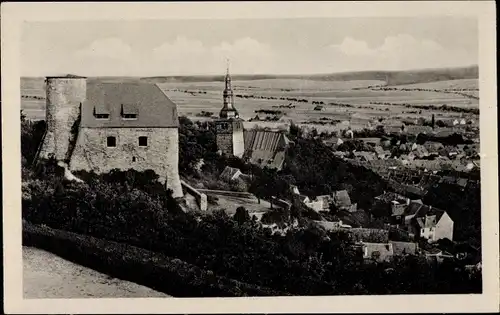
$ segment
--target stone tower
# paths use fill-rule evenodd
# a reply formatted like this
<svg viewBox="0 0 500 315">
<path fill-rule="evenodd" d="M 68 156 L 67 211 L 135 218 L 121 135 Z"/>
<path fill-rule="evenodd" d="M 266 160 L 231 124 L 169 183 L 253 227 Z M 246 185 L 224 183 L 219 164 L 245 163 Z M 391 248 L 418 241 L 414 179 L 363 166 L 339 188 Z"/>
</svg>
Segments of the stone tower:
<svg viewBox="0 0 500 315">
<path fill-rule="evenodd" d="M 46 131 L 38 157 L 47 159 L 53 157 L 58 161 L 69 162 L 75 143 L 81 116 L 81 107 L 86 97 L 86 92 L 87 82 L 85 77 L 71 76 L 61 76 L 57 77 L 46 77 Z"/>
<path fill-rule="evenodd" d="M 239 114 L 234 105 L 234 98 L 231 83 L 231 77 L 229 73 L 229 67 L 228 65 L 225 80 L 225 87 L 223 93 L 223 107 L 220 112 L 219 117 L 221 118 L 216 121 L 216 140 L 218 149 L 224 154 L 242 157 L 244 152 L 244 146 L 243 123 L 242 119 L 239 118 Z"/>
</svg>

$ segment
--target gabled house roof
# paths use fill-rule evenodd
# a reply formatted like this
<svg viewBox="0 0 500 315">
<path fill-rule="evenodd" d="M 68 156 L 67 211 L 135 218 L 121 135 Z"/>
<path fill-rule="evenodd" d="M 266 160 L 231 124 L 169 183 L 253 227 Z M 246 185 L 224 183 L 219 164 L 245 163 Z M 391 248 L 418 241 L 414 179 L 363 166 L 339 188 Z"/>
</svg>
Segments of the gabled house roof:
<svg viewBox="0 0 500 315">
<path fill-rule="evenodd" d="M 435 226 L 446 212 L 443 210 L 425 205 L 418 202 L 411 201 L 403 215 L 407 216 L 414 218 L 409 222 L 413 222 L 420 228 L 429 228 Z"/>
<path fill-rule="evenodd" d="M 359 158 L 363 158 L 367 161 L 371 161 L 375 159 L 375 157 L 374 153 L 370 152 L 362 151 L 354 151 L 353 154 L 354 156 Z"/>
<path fill-rule="evenodd" d="M 429 153 L 437 153 L 440 149 L 444 148 L 443 144 L 442 144 L 438 142 L 428 141 L 423 144 L 423 145 Z"/>
<path fill-rule="evenodd" d="M 81 127 L 101 128 L 112 127 L 141 127 L 145 128 L 160 127 L 178 127 L 179 124 L 176 104 L 172 102 L 156 84 L 146 83 L 107 83 L 102 82 L 87 84 L 86 100 L 82 103 L 82 108 Z M 123 119 L 123 114 L 133 114 L 137 115 L 136 119 Z M 95 115 L 104 114 L 110 115 L 107 119 L 98 119 Z"/>
<path fill-rule="evenodd" d="M 386 151 L 380 146 L 378 144 L 374 149 L 377 154 L 377 155 L 381 156 L 379 155 L 385 155 L 390 153 Z"/>
<path fill-rule="evenodd" d="M 351 205 L 351 201 L 348 192 L 345 190 L 340 190 L 342 191 L 337 191 L 332 193 L 334 204 L 338 207 L 348 207 Z"/>
<path fill-rule="evenodd" d="M 436 215 L 431 215 L 429 216 L 425 216 L 416 218 L 416 221 L 419 227 L 422 228 L 430 228 L 436 225 L 437 223 L 436 219 Z"/>
<path fill-rule="evenodd" d="M 274 168 L 279 170 L 283 166 L 286 154 L 285 153 L 291 142 L 283 132 L 279 132 L 262 130 L 244 130 L 244 140 L 245 150 L 244 157 L 248 158 L 251 163 L 264 167 Z"/>
<path fill-rule="evenodd" d="M 226 166 L 222 173 L 220 175 L 221 178 L 228 180 L 233 179 L 234 176 L 236 175 L 240 175 L 242 174 L 240 170 L 236 168 L 231 168 L 233 167 Z"/>
</svg>

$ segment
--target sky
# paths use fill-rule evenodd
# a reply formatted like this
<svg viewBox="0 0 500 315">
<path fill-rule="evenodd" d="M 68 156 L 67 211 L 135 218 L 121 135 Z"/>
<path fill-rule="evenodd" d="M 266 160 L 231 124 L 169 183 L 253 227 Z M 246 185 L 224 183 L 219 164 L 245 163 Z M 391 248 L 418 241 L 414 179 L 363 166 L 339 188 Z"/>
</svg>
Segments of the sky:
<svg viewBox="0 0 500 315">
<path fill-rule="evenodd" d="M 478 63 L 478 27 L 476 19 L 455 17 L 349 18 L 333 18 L 200 20 L 170 20 L 88 21 L 26 22 L 23 25 L 20 50 L 23 76 L 38 76 L 59 75 L 68 73 L 89 76 L 142 76 L 223 74 L 226 67 L 226 59 L 230 60 L 231 72 L 239 74 L 307 74 L 370 70 L 400 70 L 474 65 Z"/>
</svg>

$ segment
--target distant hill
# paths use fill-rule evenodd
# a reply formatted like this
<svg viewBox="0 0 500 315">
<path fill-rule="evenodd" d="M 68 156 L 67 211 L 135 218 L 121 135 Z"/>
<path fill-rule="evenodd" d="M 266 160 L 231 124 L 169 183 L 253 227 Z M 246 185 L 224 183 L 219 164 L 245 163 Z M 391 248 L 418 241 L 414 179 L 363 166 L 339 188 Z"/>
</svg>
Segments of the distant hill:
<svg viewBox="0 0 500 315">
<path fill-rule="evenodd" d="M 364 80 L 376 80 L 385 81 L 387 85 L 402 85 L 464 79 L 479 79 L 479 73 L 478 66 L 470 66 L 468 67 L 444 68 L 397 71 L 364 71 L 323 74 L 295 75 L 275 75 L 269 74 L 247 75 L 232 75 L 233 80 L 252 80 L 275 79 L 298 79 L 320 81 L 341 81 Z M 179 82 L 221 82 L 225 79 L 223 75 L 202 75 L 198 76 L 156 76 L 152 77 L 114 76 L 88 77 L 88 81 L 113 82 L 133 82 L 140 81 L 156 83 Z M 25 77 L 22 79 L 39 79 L 43 80 L 43 78 Z"/>
<path fill-rule="evenodd" d="M 233 80 L 251 80 L 274 79 L 303 79 L 319 81 L 339 81 L 362 80 L 378 80 L 385 81 L 387 85 L 397 85 L 422 83 L 461 79 L 479 79 L 478 66 L 471 66 L 467 67 L 445 68 L 396 71 L 365 71 L 324 74 L 298 75 L 232 75 Z M 159 83 L 176 82 L 199 82 L 224 81 L 224 75 L 206 75 L 204 76 L 168 76 L 146 77 L 140 78 L 143 81 Z"/>
</svg>

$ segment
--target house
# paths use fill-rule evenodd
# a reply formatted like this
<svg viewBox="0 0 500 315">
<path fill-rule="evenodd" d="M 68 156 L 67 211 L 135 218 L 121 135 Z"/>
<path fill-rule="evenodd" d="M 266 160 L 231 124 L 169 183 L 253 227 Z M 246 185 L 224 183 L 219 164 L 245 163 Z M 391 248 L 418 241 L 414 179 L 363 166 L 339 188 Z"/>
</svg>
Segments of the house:
<svg viewBox="0 0 500 315">
<path fill-rule="evenodd" d="M 273 168 L 279 170 L 282 168 L 284 163 L 286 152 L 290 146 L 291 142 L 287 137 L 284 132 L 276 131 L 252 129 L 250 130 L 244 130 L 243 134 L 244 144 L 244 151 L 243 158 L 253 164 L 263 167 Z"/>
<path fill-rule="evenodd" d="M 453 146 L 446 146 L 438 150 L 440 155 L 445 157 L 452 158 L 456 157 L 458 155 L 459 151 L 458 149 Z"/>
<path fill-rule="evenodd" d="M 394 255 L 393 246 L 391 243 L 369 243 L 363 242 L 359 245 L 362 245 L 363 259 L 368 260 L 372 260 L 377 262 L 381 262 L 388 261 L 392 259 Z"/>
<path fill-rule="evenodd" d="M 356 204 L 352 204 L 348 193 L 345 189 L 340 191 L 336 191 L 332 193 L 332 201 L 335 206 L 336 207 L 340 210 L 346 210 L 350 212 L 352 212 L 356 211 L 357 207 L 357 205 Z"/>
<path fill-rule="evenodd" d="M 407 126 L 405 129 L 406 133 L 415 135 L 422 134 L 428 134 L 432 132 L 432 127 L 428 126 L 425 126 L 415 125 L 413 126 Z"/>
<path fill-rule="evenodd" d="M 466 170 L 469 171 L 473 170 L 473 169 L 477 168 L 477 163 L 475 163 L 472 161 L 470 161 L 470 163 L 469 161 L 465 167 Z"/>
<path fill-rule="evenodd" d="M 310 208 L 317 212 L 322 211 L 328 210 L 328 203 L 326 206 L 326 210 L 325 208 L 325 204 L 323 200 L 321 199 L 309 200 L 311 199 L 307 198 L 307 202 L 304 202 L 305 205 Z"/>
<path fill-rule="evenodd" d="M 402 133 L 403 129 L 401 126 L 384 126 L 384 129 L 387 134 L 398 134 Z"/>
<path fill-rule="evenodd" d="M 389 231 L 385 229 L 363 228 L 358 227 L 356 228 L 349 229 L 349 233 L 355 242 L 381 243 L 387 243 L 389 240 Z"/>
<path fill-rule="evenodd" d="M 308 196 L 304 195 L 300 194 L 302 195 L 299 195 L 299 199 L 301 202 L 306 204 L 311 202 L 310 198 Z"/>
<path fill-rule="evenodd" d="M 430 248 L 432 249 L 423 250 L 423 253 L 426 258 L 429 262 L 440 263 L 441 263 L 446 260 L 450 260 L 454 259 L 454 256 L 449 253 L 436 248 Z"/>
<path fill-rule="evenodd" d="M 290 189 L 293 194 L 301 195 L 300 194 L 298 187 L 295 185 L 290 185 Z"/>
<path fill-rule="evenodd" d="M 345 158 L 348 154 L 347 152 L 339 151 L 333 151 L 332 154 L 337 157 L 340 158 Z"/>
<path fill-rule="evenodd" d="M 407 228 L 410 233 L 418 237 L 422 237 L 427 239 L 431 242 L 434 242 L 440 239 L 446 239 L 453 240 L 453 231 L 454 223 L 446 211 L 428 206 L 421 203 L 412 201 L 408 206 L 405 212 L 400 216 L 403 218 L 400 222 Z"/>
<path fill-rule="evenodd" d="M 385 150 L 380 146 L 376 145 L 378 146 L 375 146 L 374 150 L 376 154 L 379 159 L 385 159 L 385 158 L 390 156 L 391 154 L 390 152 Z"/>
<path fill-rule="evenodd" d="M 392 192 L 386 192 L 381 195 L 374 198 L 373 208 L 386 213 L 390 214 L 393 221 L 398 222 L 401 220 L 401 217 L 406 209 L 406 208 L 410 202 L 410 199 L 396 193 Z"/>
<path fill-rule="evenodd" d="M 439 155 L 439 150 L 440 150 L 444 148 L 444 145 L 439 142 L 429 141 L 428 141 L 423 144 L 424 147 L 427 151 L 429 155 Z"/>
<path fill-rule="evenodd" d="M 412 154 L 418 159 L 422 159 L 430 155 L 426 147 L 422 145 L 418 145 L 414 146 L 412 144 L 412 149 L 413 151 L 409 153 Z"/>
<path fill-rule="evenodd" d="M 417 243 L 409 242 L 403 242 L 391 241 L 388 243 L 392 244 L 393 249 L 393 253 L 396 257 L 397 256 L 416 255 L 418 251 L 418 245 Z"/>
<path fill-rule="evenodd" d="M 350 229 L 351 227 L 352 226 L 343 223 L 342 220 L 336 221 L 338 222 L 326 221 L 321 221 L 313 220 L 313 221 L 316 225 L 321 227 L 327 231 L 333 231 L 345 229 Z"/>
<path fill-rule="evenodd" d="M 316 196 L 315 200 L 308 205 L 310 207 L 316 210 L 317 211 L 327 211 L 329 210 L 329 206 L 333 199 L 331 195 L 319 195 L 321 196 Z"/>
<path fill-rule="evenodd" d="M 239 169 L 226 166 L 222 173 L 220 174 L 220 178 L 223 180 L 228 182 L 236 180 L 242 175 L 242 173 Z"/>
<path fill-rule="evenodd" d="M 353 154 L 357 160 L 367 162 L 374 160 L 376 156 L 375 157 L 375 153 L 371 152 L 361 151 L 354 151 Z"/>
<path fill-rule="evenodd" d="M 381 141 L 381 138 L 375 137 L 370 137 L 366 138 L 357 138 L 357 140 L 363 141 L 365 143 L 371 145 L 375 147 L 375 146 L 380 145 Z"/>
<path fill-rule="evenodd" d="M 327 140 L 324 140 L 323 143 L 329 146 L 336 147 L 340 145 L 344 142 L 341 138 L 335 137 L 333 137 Z"/>
<path fill-rule="evenodd" d="M 456 178 L 452 176 L 443 176 L 440 181 L 440 183 L 450 184 L 451 185 L 456 183 Z"/>
<path fill-rule="evenodd" d="M 352 138 L 354 138 L 354 134 L 352 130 L 349 129 L 345 131 L 345 134 L 344 134 L 346 138 L 354 139 Z"/>
<path fill-rule="evenodd" d="M 464 178 L 459 178 L 456 183 L 458 185 L 463 188 L 465 188 L 466 187 L 468 183 L 468 179 Z"/>
<path fill-rule="evenodd" d="M 152 170 L 159 176 L 160 182 L 173 191 L 173 197 L 183 197 L 178 168 L 178 129 L 179 125 L 177 107 L 155 83 L 119 83 L 87 82 L 87 78 L 71 76 L 72 77 L 46 77 L 47 96 L 46 113 L 47 129 L 44 135 L 38 157 L 43 159 L 52 157 L 65 164 L 69 171 L 86 171 L 98 173 L 106 173 L 114 169 L 126 170 L 131 169 L 139 171 Z"/>
</svg>

